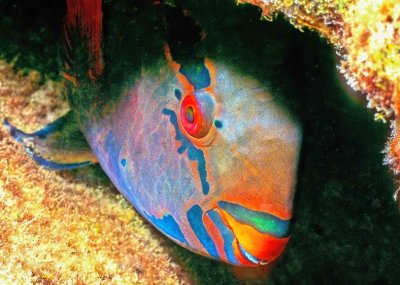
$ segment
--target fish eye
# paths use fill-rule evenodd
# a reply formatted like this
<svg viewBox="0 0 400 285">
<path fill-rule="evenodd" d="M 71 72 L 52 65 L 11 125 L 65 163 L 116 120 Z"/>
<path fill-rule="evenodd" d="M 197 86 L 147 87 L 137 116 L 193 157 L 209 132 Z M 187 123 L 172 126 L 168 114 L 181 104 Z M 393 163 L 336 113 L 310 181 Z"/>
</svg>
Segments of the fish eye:
<svg viewBox="0 0 400 285">
<path fill-rule="evenodd" d="M 190 123 L 194 123 L 194 111 L 192 106 L 190 106 L 185 109 L 185 120 Z"/>
<path fill-rule="evenodd" d="M 201 122 L 201 111 L 198 107 L 198 103 L 196 99 L 193 95 L 188 95 L 190 96 L 186 96 L 182 102 L 181 107 L 181 120 L 185 130 L 191 135 L 195 136 L 196 132 L 199 127 L 199 125 Z"/>
<path fill-rule="evenodd" d="M 214 117 L 214 103 L 212 98 L 207 92 L 203 91 L 198 92 L 189 94 L 182 99 L 180 110 L 180 118 L 181 124 L 186 134 L 190 137 L 197 139 L 201 139 L 207 136 L 210 132 L 213 125 Z"/>
</svg>

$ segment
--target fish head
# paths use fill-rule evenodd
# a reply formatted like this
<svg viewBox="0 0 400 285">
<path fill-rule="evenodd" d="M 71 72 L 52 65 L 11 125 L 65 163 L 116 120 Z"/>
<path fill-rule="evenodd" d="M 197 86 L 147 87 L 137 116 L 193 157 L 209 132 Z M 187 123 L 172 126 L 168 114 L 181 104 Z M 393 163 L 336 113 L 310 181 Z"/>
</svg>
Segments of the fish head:
<svg viewBox="0 0 400 285">
<path fill-rule="evenodd" d="M 249 266 L 267 263 L 277 258 L 286 246 L 288 240 L 301 138 L 300 126 L 290 113 L 277 102 L 264 85 L 253 78 L 245 76 L 230 66 L 206 58 L 202 66 L 185 68 L 173 62 L 166 66 L 142 71 L 142 75 L 126 88 L 120 101 L 88 131 L 88 139 L 102 166 L 121 193 L 133 204 L 136 209 L 164 234 L 181 245 L 197 253 L 236 265 Z"/>
</svg>

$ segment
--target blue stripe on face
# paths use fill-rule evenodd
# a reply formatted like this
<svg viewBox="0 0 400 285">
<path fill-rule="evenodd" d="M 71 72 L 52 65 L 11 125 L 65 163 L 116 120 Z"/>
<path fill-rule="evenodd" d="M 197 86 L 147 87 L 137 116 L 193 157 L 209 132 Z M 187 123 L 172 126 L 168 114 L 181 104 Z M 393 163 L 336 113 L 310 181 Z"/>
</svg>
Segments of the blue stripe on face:
<svg viewBox="0 0 400 285">
<path fill-rule="evenodd" d="M 146 217 L 157 227 L 165 234 L 170 237 L 174 239 L 178 240 L 183 243 L 187 244 L 187 242 L 178 224 L 175 220 L 171 215 L 165 215 L 160 219 L 158 219 L 153 216 L 146 213 L 145 212 Z"/>
<path fill-rule="evenodd" d="M 253 227 L 260 232 L 265 233 L 278 238 L 286 237 L 288 235 L 290 223 L 290 220 L 284 220 L 277 217 L 271 214 L 251 210 L 242 206 L 241 205 L 224 201 L 218 202 L 218 206 L 222 209 L 226 211 L 231 215 L 238 221 L 245 224 L 249 225 Z"/>
<path fill-rule="evenodd" d="M 239 263 L 234 253 L 233 247 L 232 245 L 234 240 L 234 236 L 231 230 L 227 227 L 225 225 L 220 215 L 217 211 L 214 210 L 207 212 L 208 217 L 209 216 L 220 232 L 223 238 L 224 242 L 224 249 L 226 256 L 227 260 L 231 263 L 235 264 L 239 264 Z"/>
<path fill-rule="evenodd" d="M 175 96 L 178 100 L 179 102 L 181 100 L 182 96 L 182 94 L 180 90 L 179 89 L 175 89 Z"/>
<path fill-rule="evenodd" d="M 211 256 L 215 258 L 219 259 L 219 255 L 216 248 L 214 243 L 207 231 L 207 230 L 204 225 L 202 218 L 203 212 L 199 205 L 195 205 L 187 211 L 187 216 L 189 223 L 200 242 L 209 254 Z"/>
<path fill-rule="evenodd" d="M 204 63 L 202 64 L 193 64 L 182 66 L 179 70 L 179 72 L 183 74 L 192 86 L 194 86 L 195 90 L 198 90 L 203 89 L 209 86 L 211 82 L 210 74 Z"/>
<path fill-rule="evenodd" d="M 170 117 L 170 122 L 173 126 L 176 134 L 175 139 L 181 142 L 181 146 L 177 150 L 179 154 L 183 154 L 186 150 L 189 160 L 193 161 L 197 161 L 197 168 L 202 187 L 203 193 L 205 195 L 209 194 L 210 186 L 207 180 L 206 162 L 205 158 L 204 153 L 201 149 L 196 148 L 189 139 L 185 137 L 180 130 L 177 116 L 174 111 L 164 108 L 162 111 L 163 114 Z"/>
</svg>

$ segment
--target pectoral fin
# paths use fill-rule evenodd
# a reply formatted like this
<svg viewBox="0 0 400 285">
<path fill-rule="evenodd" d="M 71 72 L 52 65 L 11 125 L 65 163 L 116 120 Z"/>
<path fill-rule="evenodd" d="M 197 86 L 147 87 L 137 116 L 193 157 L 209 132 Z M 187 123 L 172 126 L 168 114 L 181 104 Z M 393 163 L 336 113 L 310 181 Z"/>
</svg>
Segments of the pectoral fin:
<svg viewBox="0 0 400 285">
<path fill-rule="evenodd" d="M 62 170 L 73 169 L 83 167 L 97 162 L 96 158 L 92 152 L 72 112 L 70 111 L 62 117 L 31 134 L 26 133 L 10 124 L 6 118 L 3 123 L 9 127 L 11 135 L 19 142 L 23 144 L 27 152 L 32 158 L 35 161 L 46 168 L 54 170 Z"/>
</svg>

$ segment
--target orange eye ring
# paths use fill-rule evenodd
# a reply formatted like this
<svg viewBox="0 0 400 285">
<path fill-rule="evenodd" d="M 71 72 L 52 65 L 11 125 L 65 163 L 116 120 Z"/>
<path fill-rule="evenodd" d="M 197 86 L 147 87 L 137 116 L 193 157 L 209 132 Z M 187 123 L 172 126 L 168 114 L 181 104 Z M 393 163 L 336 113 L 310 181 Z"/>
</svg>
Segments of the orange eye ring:
<svg viewBox="0 0 400 285">
<path fill-rule="evenodd" d="M 202 111 L 199 103 L 194 95 L 190 94 L 184 98 L 181 104 L 180 116 L 182 124 L 186 132 L 190 135 L 197 138 L 201 136 L 203 124 Z"/>
<path fill-rule="evenodd" d="M 195 93 L 191 93 L 184 97 L 181 103 L 180 112 L 180 117 L 181 125 L 188 136 L 197 139 L 202 139 L 206 137 L 209 133 L 211 131 L 214 119 L 215 105 L 213 100 L 209 93 L 204 91 L 200 91 Z"/>
</svg>

